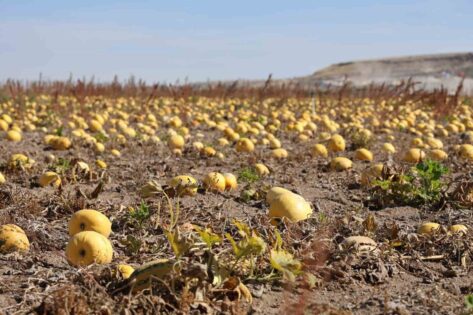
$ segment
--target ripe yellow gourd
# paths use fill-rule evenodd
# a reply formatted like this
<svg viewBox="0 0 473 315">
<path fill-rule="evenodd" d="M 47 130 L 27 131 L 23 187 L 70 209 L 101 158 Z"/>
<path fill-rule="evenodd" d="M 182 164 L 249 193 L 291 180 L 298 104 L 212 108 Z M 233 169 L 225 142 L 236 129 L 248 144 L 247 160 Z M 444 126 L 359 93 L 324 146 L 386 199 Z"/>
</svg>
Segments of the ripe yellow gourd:
<svg viewBox="0 0 473 315">
<path fill-rule="evenodd" d="M 336 157 L 332 159 L 330 163 L 330 168 L 335 171 L 341 171 L 346 170 L 352 167 L 352 161 L 347 158 L 343 157 Z"/>
<path fill-rule="evenodd" d="M 72 236 L 83 231 L 94 231 L 101 234 L 106 237 L 110 236 L 111 230 L 111 223 L 109 219 L 102 213 L 92 209 L 83 209 L 74 213 L 71 218 L 69 222 L 69 235 Z"/>
<path fill-rule="evenodd" d="M 267 192 L 266 197 L 266 201 L 269 205 L 270 204 L 280 195 L 284 193 L 292 193 L 291 191 L 284 188 L 275 186 L 276 187 L 273 187 Z"/>
<path fill-rule="evenodd" d="M 288 151 L 283 148 L 278 148 L 280 149 L 276 149 L 272 150 L 271 154 L 272 156 L 273 157 L 277 159 L 283 159 L 288 157 Z"/>
<path fill-rule="evenodd" d="M 382 145 L 382 150 L 387 153 L 390 154 L 394 154 L 396 151 L 394 146 L 390 143 L 387 143 L 387 142 Z"/>
<path fill-rule="evenodd" d="M 29 159 L 26 155 L 20 154 L 12 154 L 8 163 L 9 168 L 14 169 L 20 168 L 22 167 L 26 169 L 28 169 L 32 167 L 35 162 L 33 159 Z"/>
<path fill-rule="evenodd" d="M 204 148 L 204 144 L 202 142 L 196 141 L 192 144 L 192 146 L 195 150 L 200 151 Z"/>
<path fill-rule="evenodd" d="M 105 151 L 105 147 L 103 143 L 97 142 L 94 144 L 94 148 L 95 152 L 99 153 L 103 153 Z"/>
<path fill-rule="evenodd" d="M 111 154 L 117 157 L 120 157 L 121 155 L 120 151 L 116 149 L 112 149 L 111 152 Z"/>
<path fill-rule="evenodd" d="M 473 145 L 469 144 L 461 144 L 458 151 L 461 157 L 468 160 L 473 160 Z"/>
<path fill-rule="evenodd" d="M 424 145 L 423 140 L 420 138 L 415 138 L 411 140 L 411 145 L 414 147 L 422 148 Z"/>
<path fill-rule="evenodd" d="M 418 234 L 425 235 L 429 235 L 434 233 L 440 229 L 440 224 L 432 222 L 427 222 L 420 225 L 417 231 Z"/>
<path fill-rule="evenodd" d="M 51 185 L 55 187 L 59 187 L 61 184 L 61 180 L 60 176 L 56 173 L 51 171 L 47 171 L 41 175 L 39 179 L 39 183 L 41 187 L 45 187 Z"/>
<path fill-rule="evenodd" d="M 205 156 L 210 157 L 215 156 L 217 152 L 216 151 L 215 149 L 209 146 L 207 146 L 202 150 L 204 151 L 202 151 Z"/>
<path fill-rule="evenodd" d="M 372 161 L 373 159 L 373 153 L 370 151 L 364 148 L 360 148 L 355 151 L 355 159 L 362 161 Z"/>
<path fill-rule="evenodd" d="M 223 175 L 225 179 L 225 189 L 228 190 L 234 190 L 236 189 L 238 185 L 237 183 L 237 179 L 235 175 L 230 173 L 224 173 Z"/>
<path fill-rule="evenodd" d="M 92 119 L 89 123 L 89 127 L 92 132 L 100 132 L 104 129 L 103 128 L 102 124 L 98 121 L 94 119 Z"/>
<path fill-rule="evenodd" d="M 15 142 L 20 142 L 22 140 L 22 136 L 20 132 L 13 130 L 11 130 L 7 132 L 6 138 L 8 141 Z"/>
<path fill-rule="evenodd" d="M 221 173 L 215 172 L 211 172 L 206 175 L 206 176 L 203 181 L 206 188 L 210 190 L 218 191 L 222 192 L 225 190 L 226 186 L 226 182 L 225 178 Z"/>
<path fill-rule="evenodd" d="M 111 262 L 113 257 L 113 249 L 109 240 L 103 235 L 94 231 L 84 231 L 73 235 L 68 242 L 66 249 L 66 258 L 71 265 L 79 267 L 86 266 L 94 263 L 101 264 L 106 264 Z"/>
<path fill-rule="evenodd" d="M 455 224 L 457 225 L 453 225 L 448 228 L 449 232 L 454 234 L 459 233 L 466 234 L 468 232 L 468 228 L 465 225 L 461 224 Z"/>
<path fill-rule="evenodd" d="M 106 169 L 107 167 L 106 161 L 105 163 L 103 160 L 96 160 L 95 164 L 97 164 L 95 165 L 101 169 Z"/>
<path fill-rule="evenodd" d="M 0 185 L 5 183 L 6 181 L 6 179 L 4 175 L 0 172 Z"/>
<path fill-rule="evenodd" d="M 181 151 L 184 147 L 185 143 L 184 139 L 181 135 L 175 134 L 171 136 L 170 137 L 168 140 L 168 146 L 171 150 L 176 149 L 180 149 Z"/>
<path fill-rule="evenodd" d="M 270 172 L 269 170 L 264 164 L 260 163 L 256 163 L 255 165 L 255 169 L 259 176 L 266 176 L 270 174 Z"/>
<path fill-rule="evenodd" d="M 312 147 L 311 151 L 311 155 L 314 157 L 321 157 L 326 158 L 328 155 L 328 151 L 326 147 L 322 144 L 316 144 Z"/>
<path fill-rule="evenodd" d="M 50 140 L 48 144 L 55 150 L 66 150 L 70 148 L 72 144 L 69 138 L 65 137 L 55 137 L 51 139 Z"/>
<path fill-rule="evenodd" d="M 178 195 L 179 196 L 192 196 L 196 195 L 198 189 L 198 185 L 197 181 L 194 177 L 187 175 L 179 175 L 181 176 L 176 176 L 171 179 L 168 183 L 169 186 L 174 188 Z"/>
<path fill-rule="evenodd" d="M 291 192 L 279 194 L 274 200 L 271 201 L 269 211 L 269 216 L 274 224 L 274 219 L 279 218 L 286 218 L 292 222 L 298 222 L 306 219 L 310 217 L 312 213 L 312 209 L 309 204 L 302 196 L 295 194 Z"/>
<path fill-rule="evenodd" d="M 272 149 L 276 149 L 281 148 L 281 144 L 280 140 L 277 139 L 277 138 L 273 138 L 269 140 L 270 148 Z"/>
<path fill-rule="evenodd" d="M 403 158 L 404 161 L 410 163 L 418 163 L 421 161 L 425 158 L 425 152 L 418 148 L 410 148 L 405 154 Z"/>
<path fill-rule="evenodd" d="M 1 226 L 0 227 L 0 253 L 7 253 L 15 251 L 28 251 L 30 246 L 29 241 L 24 231 L 19 227 L 13 224 L 6 224 Z"/>
<path fill-rule="evenodd" d="M 433 160 L 440 161 L 446 160 L 448 158 L 448 154 L 444 151 L 440 149 L 434 149 L 429 152 L 428 157 Z"/>
<path fill-rule="evenodd" d="M 229 145 L 229 141 L 225 138 L 219 138 L 218 140 L 218 144 L 221 146 L 227 146 Z"/>
<path fill-rule="evenodd" d="M 330 151 L 335 152 L 339 152 L 344 151 L 346 146 L 344 138 L 340 135 L 338 134 L 334 134 L 330 139 L 328 143 L 328 147 Z"/>
<path fill-rule="evenodd" d="M 432 137 L 428 137 L 426 140 L 426 144 L 432 149 L 441 149 L 443 148 L 443 144 L 441 140 Z"/>
<path fill-rule="evenodd" d="M 236 147 L 236 151 L 239 152 L 245 152 L 249 153 L 254 151 L 255 147 L 253 142 L 250 139 L 246 138 L 242 138 L 237 142 Z"/>
<path fill-rule="evenodd" d="M 1 119 L 0 120 L 0 130 L 5 131 L 7 131 L 9 127 L 8 123 L 5 121 Z"/>
</svg>

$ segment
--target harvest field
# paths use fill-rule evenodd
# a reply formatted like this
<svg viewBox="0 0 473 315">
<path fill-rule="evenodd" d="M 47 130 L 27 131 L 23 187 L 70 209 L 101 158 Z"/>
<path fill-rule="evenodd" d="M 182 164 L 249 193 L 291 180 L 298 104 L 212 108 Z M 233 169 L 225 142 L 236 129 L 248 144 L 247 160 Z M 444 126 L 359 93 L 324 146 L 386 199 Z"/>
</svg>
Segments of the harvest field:
<svg viewBox="0 0 473 315">
<path fill-rule="evenodd" d="M 151 87 L 139 82 L 100 84 L 77 82 L 34 83 L 27 86 L 11 81 L 0 88 L 0 271 L 0 313 L 79 314 L 147 314 L 151 313 L 234 314 L 468 314 L 473 312 L 472 232 L 473 182 L 470 169 L 473 162 L 473 99 L 442 91 L 415 91 L 409 81 L 395 87 L 380 86 L 357 89 L 350 87 L 319 89 L 314 95 L 295 86 L 273 86 L 269 80 L 263 88 L 219 85 L 204 87 L 158 85 Z"/>
</svg>

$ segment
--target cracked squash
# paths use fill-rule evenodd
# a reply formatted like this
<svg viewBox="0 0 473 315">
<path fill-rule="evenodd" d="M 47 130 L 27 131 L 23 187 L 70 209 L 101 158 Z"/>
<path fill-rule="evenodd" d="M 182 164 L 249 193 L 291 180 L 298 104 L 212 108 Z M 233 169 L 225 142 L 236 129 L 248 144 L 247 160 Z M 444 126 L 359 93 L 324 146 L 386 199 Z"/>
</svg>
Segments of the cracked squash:
<svg viewBox="0 0 473 315">
<path fill-rule="evenodd" d="M 111 230 L 111 223 L 109 219 L 103 214 L 98 211 L 91 209 L 83 209 L 78 211 L 73 214 L 69 223 L 69 235 L 72 236 L 80 232 L 85 231 L 94 231 L 106 237 L 110 236 Z"/>
<path fill-rule="evenodd" d="M 111 262 L 113 257 L 113 249 L 109 240 L 101 234 L 94 231 L 83 231 L 72 236 L 69 241 L 66 248 L 66 256 L 69 263 L 74 266 L 87 266 L 94 263 L 101 264 L 106 264 Z"/>
</svg>

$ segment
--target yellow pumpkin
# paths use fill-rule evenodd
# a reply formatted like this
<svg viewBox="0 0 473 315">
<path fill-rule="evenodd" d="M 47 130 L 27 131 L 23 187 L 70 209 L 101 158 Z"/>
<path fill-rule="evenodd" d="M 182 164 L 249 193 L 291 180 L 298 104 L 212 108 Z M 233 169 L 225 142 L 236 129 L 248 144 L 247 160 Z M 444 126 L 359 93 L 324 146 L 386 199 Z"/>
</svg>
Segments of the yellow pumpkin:
<svg viewBox="0 0 473 315">
<path fill-rule="evenodd" d="M 457 225 L 453 225 L 448 228 L 449 232 L 456 234 L 457 233 L 466 234 L 468 232 L 468 228 L 465 225 L 461 224 L 455 224 Z"/>
<path fill-rule="evenodd" d="M 8 130 L 9 126 L 7 122 L 1 119 L 0 120 L 0 130 L 7 132 L 6 131 Z"/>
<path fill-rule="evenodd" d="M 94 145 L 94 150 L 98 153 L 103 153 L 105 151 L 105 147 L 103 143 L 97 142 Z"/>
<path fill-rule="evenodd" d="M 187 175 L 179 175 L 181 176 L 176 176 L 171 179 L 168 183 L 170 187 L 174 188 L 178 195 L 179 196 L 192 196 L 196 195 L 198 188 L 197 180 L 191 176 Z"/>
<path fill-rule="evenodd" d="M 288 157 L 288 151 L 283 148 L 277 148 L 279 149 L 274 149 L 271 154 L 272 156 L 273 157 L 277 159 L 283 159 Z"/>
<path fill-rule="evenodd" d="M 428 155 L 430 159 L 438 161 L 442 161 L 448 158 L 448 154 L 444 151 L 440 149 L 434 149 L 430 151 Z"/>
<path fill-rule="evenodd" d="M 390 154 L 394 154 L 396 151 L 395 147 L 390 143 L 387 142 L 382 145 L 382 150 L 387 153 Z"/>
<path fill-rule="evenodd" d="M 1 226 L 0 227 L 0 253 L 6 253 L 16 251 L 28 251 L 30 246 L 29 241 L 24 231 L 19 227 L 13 224 L 6 224 Z"/>
<path fill-rule="evenodd" d="M 61 184 L 61 180 L 60 176 L 56 173 L 51 171 L 47 171 L 41 175 L 39 179 L 39 183 L 41 187 L 45 187 L 51 185 L 55 187 L 59 187 Z"/>
<path fill-rule="evenodd" d="M 330 168 L 333 170 L 337 171 L 341 171 L 346 170 L 352 167 L 352 161 L 347 158 L 343 157 L 336 157 L 332 159 L 330 163 Z"/>
<path fill-rule="evenodd" d="M 311 155 L 314 157 L 321 157 L 326 158 L 328 155 L 328 151 L 326 147 L 322 144 L 316 144 L 312 147 L 311 151 Z"/>
<path fill-rule="evenodd" d="M 301 196 L 291 192 L 287 193 L 283 193 L 276 197 L 270 204 L 269 212 L 269 216 L 274 224 L 274 219 L 279 218 L 286 218 L 292 222 L 297 222 L 306 219 L 310 217 L 312 213 L 312 209 L 309 203 Z"/>
<path fill-rule="evenodd" d="M 111 232 L 111 222 L 105 215 L 98 211 L 91 209 L 83 209 L 74 213 L 71 218 L 69 222 L 69 235 L 72 236 L 83 231 L 94 231 L 108 237 Z"/>
<path fill-rule="evenodd" d="M 210 172 L 205 177 L 203 182 L 207 189 L 217 191 L 224 191 L 226 187 L 226 183 L 225 178 L 221 173 L 215 172 Z"/>
<path fill-rule="evenodd" d="M 184 139 L 181 135 L 175 134 L 168 139 L 168 146 L 171 150 L 176 149 L 182 150 L 184 147 L 185 143 Z"/>
<path fill-rule="evenodd" d="M 204 148 L 204 144 L 202 142 L 196 141 L 194 142 L 193 142 L 192 146 L 195 150 L 200 151 Z"/>
<path fill-rule="evenodd" d="M 270 204 L 279 196 L 284 193 L 292 193 L 291 191 L 281 187 L 276 186 L 274 187 L 273 187 L 267 192 L 266 197 L 266 201 L 269 205 Z"/>
<path fill-rule="evenodd" d="M 225 182 L 226 190 L 234 190 L 236 189 L 238 185 L 237 183 L 237 179 L 235 175 L 230 173 L 224 173 L 223 175 L 225 179 Z"/>
<path fill-rule="evenodd" d="M 335 134 L 330 139 L 328 143 L 328 148 L 333 152 L 337 152 L 344 151 L 346 146 L 344 138 L 341 135 Z"/>
<path fill-rule="evenodd" d="M 246 138 L 242 138 L 237 142 L 236 147 L 236 151 L 239 152 L 245 152 L 249 153 L 254 151 L 255 147 L 253 142 L 250 139 Z"/>
<path fill-rule="evenodd" d="M 254 167 L 259 176 L 266 176 L 270 174 L 270 172 L 269 170 L 264 164 L 260 163 L 256 163 Z"/>
<path fill-rule="evenodd" d="M 468 160 L 473 160 L 473 145 L 469 144 L 461 144 L 458 150 L 461 157 Z"/>
<path fill-rule="evenodd" d="M 121 155 L 120 151 L 116 149 L 112 149 L 111 152 L 111 154 L 117 157 L 120 157 Z"/>
<path fill-rule="evenodd" d="M 215 156 L 217 152 L 216 151 L 215 149 L 209 146 L 205 146 L 207 147 L 204 147 L 203 152 L 205 156 L 210 157 Z"/>
<path fill-rule="evenodd" d="M 360 148 L 355 151 L 355 159 L 362 161 L 372 161 L 373 159 L 373 153 L 370 151 L 364 148 Z"/>
<path fill-rule="evenodd" d="M 68 261 L 71 265 L 79 267 L 86 266 L 94 263 L 101 264 L 106 264 L 111 262 L 113 257 L 113 249 L 109 240 L 103 235 L 94 231 L 84 231 L 73 235 L 68 242 L 66 249 L 66 256 Z"/>
<path fill-rule="evenodd" d="M 440 229 L 440 224 L 432 222 L 427 222 L 420 225 L 417 231 L 418 234 L 425 235 L 429 235 L 434 233 Z"/>
<path fill-rule="evenodd" d="M 20 142 L 22 140 L 22 136 L 21 133 L 15 130 L 11 130 L 7 132 L 6 138 L 8 141 L 15 142 Z"/>
<path fill-rule="evenodd" d="M 106 161 L 105 163 L 103 160 L 96 160 L 96 163 L 95 163 L 97 167 L 99 167 L 101 169 L 106 169 L 107 167 Z"/>
<path fill-rule="evenodd" d="M 404 161 L 410 163 L 418 163 L 421 161 L 425 158 L 425 152 L 418 148 L 410 148 L 405 154 L 403 158 Z"/>
<path fill-rule="evenodd" d="M 50 140 L 48 144 L 55 150 L 66 150 L 70 148 L 72 144 L 69 138 L 65 137 L 55 137 Z"/>
<path fill-rule="evenodd" d="M 271 138 L 269 141 L 270 147 L 272 149 L 276 149 L 281 148 L 281 143 L 279 139 L 275 138 Z"/>
<path fill-rule="evenodd" d="M 26 169 L 31 168 L 35 161 L 22 154 L 13 154 L 10 158 L 10 159 L 8 164 L 9 168 L 15 169 L 23 167 Z"/>
</svg>

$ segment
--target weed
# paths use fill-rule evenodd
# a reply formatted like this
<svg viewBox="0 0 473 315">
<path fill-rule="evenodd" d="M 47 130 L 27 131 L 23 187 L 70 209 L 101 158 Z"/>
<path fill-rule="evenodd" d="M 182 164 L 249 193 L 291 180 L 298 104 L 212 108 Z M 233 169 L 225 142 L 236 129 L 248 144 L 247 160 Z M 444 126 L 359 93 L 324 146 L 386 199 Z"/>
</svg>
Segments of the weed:
<svg viewBox="0 0 473 315">
<path fill-rule="evenodd" d="M 411 168 L 406 172 L 402 172 L 395 174 L 384 174 L 384 178 L 373 182 L 374 187 L 372 191 L 372 199 L 380 201 L 382 207 L 391 204 L 398 203 L 415 206 L 422 205 L 432 205 L 440 200 L 445 186 L 442 180 L 443 175 L 448 174 L 448 168 L 436 161 L 427 160 L 422 162 Z"/>
<path fill-rule="evenodd" d="M 63 158 L 58 158 L 57 160 L 52 167 L 52 170 L 61 175 L 63 175 L 71 168 L 71 164 L 70 160 Z"/>
<path fill-rule="evenodd" d="M 250 184 L 255 182 L 259 180 L 260 178 L 255 169 L 251 167 L 246 167 L 239 171 L 238 175 L 238 179 L 243 182 L 250 183 Z"/>
<path fill-rule="evenodd" d="M 62 126 L 58 127 L 55 131 L 55 133 L 57 136 L 61 136 L 63 135 L 63 131 L 64 127 Z"/>
<path fill-rule="evenodd" d="M 145 220 L 149 219 L 150 215 L 150 209 L 146 202 L 142 200 L 138 208 L 130 208 L 129 215 L 130 219 L 136 223 L 141 228 Z"/>
<path fill-rule="evenodd" d="M 97 133 L 94 136 L 95 139 L 100 142 L 103 143 L 107 142 L 109 139 L 109 137 L 105 134 L 101 132 Z"/>
</svg>

